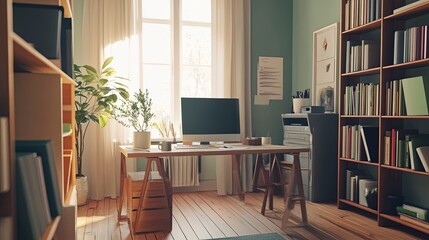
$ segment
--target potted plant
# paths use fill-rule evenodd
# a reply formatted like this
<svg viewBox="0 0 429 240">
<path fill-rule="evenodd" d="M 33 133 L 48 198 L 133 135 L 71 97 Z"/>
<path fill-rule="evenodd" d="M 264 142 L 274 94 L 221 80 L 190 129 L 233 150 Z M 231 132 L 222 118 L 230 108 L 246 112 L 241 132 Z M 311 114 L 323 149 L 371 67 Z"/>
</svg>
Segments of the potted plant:
<svg viewBox="0 0 429 240">
<path fill-rule="evenodd" d="M 151 121 L 154 116 L 152 109 L 152 100 L 149 96 L 149 91 L 146 89 L 144 93 L 140 88 L 138 92 L 134 93 L 133 98 L 128 99 L 128 101 L 123 101 L 121 105 L 117 107 L 115 107 L 113 116 L 119 123 L 127 127 L 133 127 L 135 131 L 134 134 L 134 148 L 139 148 L 146 149 L 150 148 L 151 143 L 150 134 L 150 129 Z"/>
<path fill-rule="evenodd" d="M 102 127 L 106 126 L 111 115 L 114 104 L 119 98 L 128 99 L 129 95 L 126 87 L 123 83 L 124 78 L 116 76 L 116 70 L 109 66 L 113 59 L 111 56 L 104 61 L 101 69 L 98 72 L 94 67 L 87 65 L 81 66 L 74 64 L 74 78 L 77 84 L 75 88 L 75 136 L 77 167 L 77 178 L 76 182 L 78 194 L 78 205 L 82 205 L 86 203 L 87 197 L 87 177 L 83 175 L 82 170 L 83 155 L 85 148 L 85 139 L 89 125 L 92 121 Z"/>
</svg>

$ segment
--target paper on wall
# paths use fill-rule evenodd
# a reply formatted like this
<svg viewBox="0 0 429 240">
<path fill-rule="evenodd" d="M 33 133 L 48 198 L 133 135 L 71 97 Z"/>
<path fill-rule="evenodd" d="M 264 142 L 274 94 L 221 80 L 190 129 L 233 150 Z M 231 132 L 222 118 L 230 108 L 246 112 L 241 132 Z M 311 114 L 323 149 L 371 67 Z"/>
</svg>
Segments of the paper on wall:
<svg viewBox="0 0 429 240">
<path fill-rule="evenodd" d="M 264 57 L 260 56 L 258 64 L 257 87 L 257 95 L 267 96 L 269 99 L 276 100 L 283 100 L 283 57 Z"/>
</svg>

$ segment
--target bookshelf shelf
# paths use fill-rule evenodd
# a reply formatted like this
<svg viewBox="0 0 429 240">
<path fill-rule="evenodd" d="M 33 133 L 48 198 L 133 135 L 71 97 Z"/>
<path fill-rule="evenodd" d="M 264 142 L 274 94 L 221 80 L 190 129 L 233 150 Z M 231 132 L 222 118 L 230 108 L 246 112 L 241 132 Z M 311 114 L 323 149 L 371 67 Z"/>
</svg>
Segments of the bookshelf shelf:
<svg viewBox="0 0 429 240">
<path fill-rule="evenodd" d="M 380 216 L 382 218 L 388 219 L 389 220 L 411 228 L 415 229 L 424 233 L 429 234 L 429 229 L 424 228 L 414 224 L 401 220 L 398 216 L 394 216 L 386 214 L 381 213 Z"/>
<path fill-rule="evenodd" d="M 419 115 L 425 113 L 424 102 L 418 99 L 422 94 L 415 89 L 421 90 L 422 86 L 426 86 L 429 63 L 428 53 L 429 45 L 429 39 L 418 34 L 426 31 L 427 19 L 429 15 L 429 2 L 425 2 L 394 14 L 394 10 L 402 7 L 411 1 L 397 0 L 380 0 L 380 19 L 351 29 L 345 30 L 349 26 L 359 24 L 368 20 L 368 15 L 358 13 L 369 13 L 371 19 L 378 14 L 365 7 L 366 0 L 341 0 L 341 23 L 342 28 L 340 44 L 340 100 L 338 157 L 338 208 L 348 205 L 376 214 L 379 226 L 391 226 L 387 220 L 415 229 L 427 234 L 429 230 L 424 227 L 403 220 L 398 217 L 384 214 L 388 211 L 390 199 L 396 196 L 402 196 L 405 203 L 429 209 L 429 200 L 428 196 L 413 194 L 421 189 L 426 189 L 429 173 L 395 166 L 411 166 L 407 154 L 415 149 L 414 141 L 418 144 L 419 138 L 416 134 L 429 134 L 429 115 Z M 378 193 L 378 210 L 373 210 L 348 200 L 352 191 L 347 187 L 359 188 L 359 182 L 355 179 L 360 179 L 359 174 L 368 176 L 377 181 Z M 378 139 L 369 147 L 362 149 L 360 144 L 363 140 L 361 127 L 366 125 L 378 128 L 370 139 Z M 367 153 L 376 150 L 378 163 L 354 160 L 350 158 L 357 156 L 362 159 L 362 151 Z M 379 60 L 379 67 L 356 71 L 363 68 L 363 61 L 368 60 L 362 56 Z M 364 49 L 364 44 L 366 40 L 377 42 L 379 47 L 379 55 Z M 379 85 L 375 92 L 370 92 L 370 97 L 360 91 L 368 84 Z M 416 169 L 421 169 L 418 163 L 419 158 L 413 162 Z M 377 114 L 369 116 L 361 115 L 368 112 Z M 412 107 L 408 108 L 404 100 L 409 99 L 408 105 Z M 417 103 L 423 103 L 420 109 Z M 411 85 L 417 87 L 410 90 Z M 415 104 L 410 102 L 417 99 Z M 383 165 L 387 162 L 392 165 Z M 363 59 L 361 64 L 359 57 Z M 419 184 L 414 183 L 419 180 Z"/>
<path fill-rule="evenodd" d="M 376 215 L 378 214 L 377 210 L 372 209 L 370 208 L 359 204 L 345 199 L 339 199 L 339 202 L 352 206 L 356 208 L 358 208 L 365 211 Z"/>
<path fill-rule="evenodd" d="M 406 172 L 416 174 L 427 176 L 429 176 L 429 173 L 427 172 L 417 171 L 411 170 L 413 169 L 403 168 L 396 167 L 385 165 L 381 165 L 381 168 L 392 170 L 393 170 L 401 172 Z"/>
<path fill-rule="evenodd" d="M 379 29 L 381 25 L 381 19 L 377 19 L 377 20 L 370 22 L 364 25 L 362 25 L 358 27 L 353 28 L 342 32 L 342 34 L 358 34 L 374 30 Z"/>
<path fill-rule="evenodd" d="M 378 165 L 378 163 L 374 163 L 363 160 L 358 160 L 346 158 L 340 158 L 341 161 L 350 162 L 358 164 L 369 165 L 369 166 L 373 166 L 377 167 Z"/>
<path fill-rule="evenodd" d="M 380 67 L 375 67 L 377 68 L 374 68 L 358 71 L 347 73 L 342 73 L 341 76 L 344 77 L 364 76 L 368 75 L 379 74 L 380 72 Z"/>
<path fill-rule="evenodd" d="M 388 69 L 402 70 L 416 68 L 421 67 L 425 67 L 429 65 L 429 58 L 425 58 L 427 59 L 422 59 L 415 61 L 402 63 L 398 64 L 383 66 L 383 69 L 387 70 Z"/>
<path fill-rule="evenodd" d="M 429 2 L 421 4 L 420 4 L 403 11 L 389 15 L 384 18 L 386 20 L 405 20 L 419 16 L 427 13 L 429 9 Z"/>
</svg>

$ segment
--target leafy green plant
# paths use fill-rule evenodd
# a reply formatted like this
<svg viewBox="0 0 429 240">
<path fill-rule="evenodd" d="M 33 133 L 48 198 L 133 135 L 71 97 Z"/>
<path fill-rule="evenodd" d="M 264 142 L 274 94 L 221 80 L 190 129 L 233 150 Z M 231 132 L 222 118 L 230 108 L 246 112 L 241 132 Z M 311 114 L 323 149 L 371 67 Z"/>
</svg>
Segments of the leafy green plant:
<svg viewBox="0 0 429 240">
<path fill-rule="evenodd" d="M 134 93 L 133 98 L 127 101 L 123 101 L 119 107 L 115 107 L 113 117 L 121 124 L 127 127 L 133 127 L 135 131 L 139 132 L 148 131 L 149 129 L 152 118 L 155 116 L 152 111 L 152 100 L 149 95 L 149 91 L 146 89 L 144 93 L 140 88 L 138 92 Z"/>
<path fill-rule="evenodd" d="M 91 122 L 95 122 L 102 128 L 106 126 L 111 115 L 115 102 L 117 102 L 119 98 L 128 99 L 129 97 L 128 91 L 126 85 L 122 82 L 127 79 L 118 76 L 115 69 L 109 66 L 113 59 L 113 57 L 109 57 L 104 62 L 101 69 L 98 72 L 94 67 L 87 65 L 80 66 L 75 64 L 74 67 L 74 78 L 77 84 L 75 88 L 75 113 L 76 127 L 75 132 L 76 142 L 77 174 L 79 176 L 83 176 L 82 171 L 82 165 L 83 155 L 85 148 L 84 141 L 87 133 L 88 127 Z"/>
</svg>

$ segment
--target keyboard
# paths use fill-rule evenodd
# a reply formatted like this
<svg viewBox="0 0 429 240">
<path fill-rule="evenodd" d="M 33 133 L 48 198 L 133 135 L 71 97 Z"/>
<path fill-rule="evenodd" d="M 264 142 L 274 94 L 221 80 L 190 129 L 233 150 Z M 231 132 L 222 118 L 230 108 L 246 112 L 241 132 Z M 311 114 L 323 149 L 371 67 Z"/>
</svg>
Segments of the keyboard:
<svg viewBox="0 0 429 240">
<path fill-rule="evenodd" d="M 176 149 L 180 150 L 181 149 L 210 149 L 215 147 L 211 145 L 176 145 L 175 148 Z"/>
</svg>

